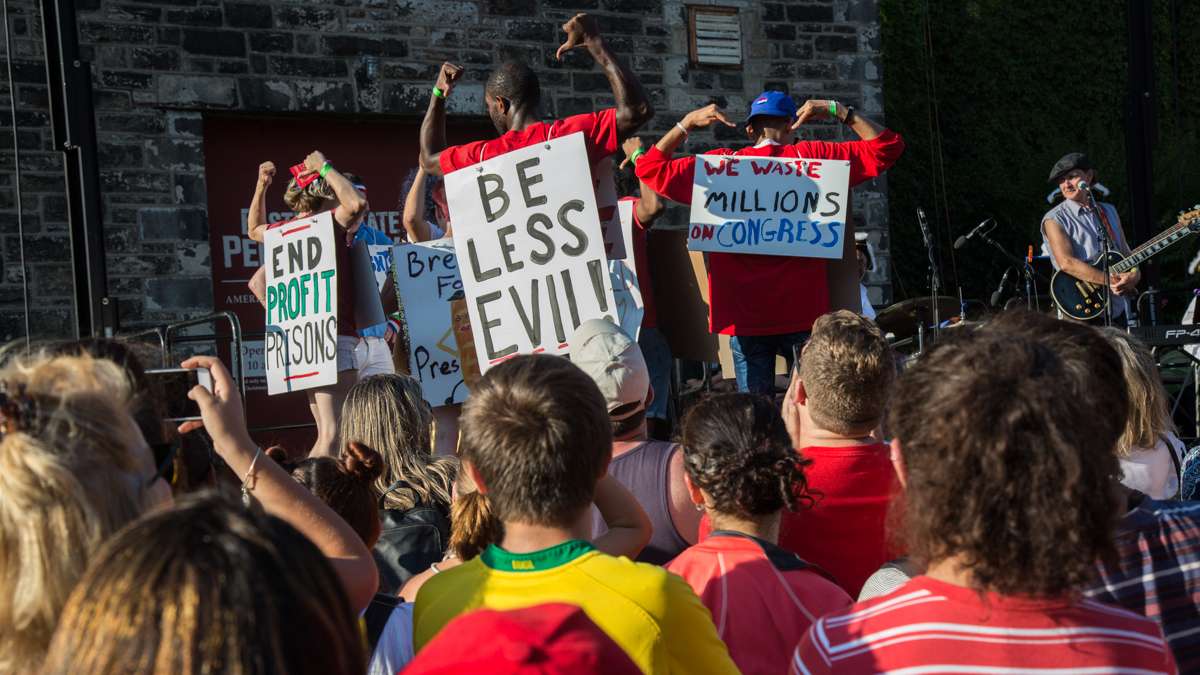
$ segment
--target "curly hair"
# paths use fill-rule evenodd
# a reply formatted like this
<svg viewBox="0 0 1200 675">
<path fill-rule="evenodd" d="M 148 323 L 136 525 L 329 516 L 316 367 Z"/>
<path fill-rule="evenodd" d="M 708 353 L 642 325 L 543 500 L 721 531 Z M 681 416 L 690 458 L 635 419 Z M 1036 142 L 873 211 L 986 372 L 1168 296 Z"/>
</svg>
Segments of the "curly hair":
<svg viewBox="0 0 1200 675">
<path fill-rule="evenodd" d="M 1052 597 L 1073 591 L 1094 578 L 1096 560 L 1113 554 L 1112 534 L 1119 505 L 1112 483 L 1119 470 L 1114 449 L 1124 427 L 1128 402 L 1124 391 L 1120 359 L 1098 331 L 1086 326 L 1025 313 L 1002 316 L 981 330 L 943 341 L 901 377 L 887 419 L 900 444 L 907 478 L 903 509 L 904 542 L 913 558 L 924 565 L 955 557 L 972 574 L 974 587 L 1002 593 Z"/>
<path fill-rule="evenodd" d="M 812 463 L 795 451 L 779 411 L 766 398 L 744 393 L 729 393 L 710 396 L 692 407 L 683 420 L 681 437 L 685 469 L 692 483 L 704 491 L 712 501 L 712 508 L 720 513 L 743 517 L 771 515 L 785 508 L 793 511 L 812 504 L 803 469 Z"/>
</svg>

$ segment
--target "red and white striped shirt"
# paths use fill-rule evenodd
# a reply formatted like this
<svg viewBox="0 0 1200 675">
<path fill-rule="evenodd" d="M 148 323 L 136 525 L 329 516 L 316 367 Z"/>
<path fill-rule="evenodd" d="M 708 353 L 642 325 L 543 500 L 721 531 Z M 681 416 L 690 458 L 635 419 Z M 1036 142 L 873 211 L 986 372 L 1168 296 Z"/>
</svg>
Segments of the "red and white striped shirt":
<svg viewBox="0 0 1200 675">
<path fill-rule="evenodd" d="M 1176 664 L 1157 623 L 1120 608 L 1085 599 L 1037 599 L 985 593 L 920 576 L 888 595 L 854 605 L 847 610 L 827 615 L 813 624 L 796 650 L 791 664 L 792 675 L 816 673 L 860 673 L 889 672 L 911 674 L 938 673 L 1177 673 Z"/>
</svg>

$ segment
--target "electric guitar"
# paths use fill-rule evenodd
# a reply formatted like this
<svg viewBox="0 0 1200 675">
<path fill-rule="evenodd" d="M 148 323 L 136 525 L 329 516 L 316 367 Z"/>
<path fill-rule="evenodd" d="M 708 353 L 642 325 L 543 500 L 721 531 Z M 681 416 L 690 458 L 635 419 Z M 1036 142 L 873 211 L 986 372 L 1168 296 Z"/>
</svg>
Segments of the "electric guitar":
<svg viewBox="0 0 1200 675">
<path fill-rule="evenodd" d="M 1104 315 L 1108 300 L 1103 285 L 1086 282 L 1060 270 L 1055 272 L 1051 280 L 1051 295 L 1059 310 L 1064 314 L 1078 320 L 1089 321 Z M 1176 224 L 1168 228 L 1135 249 L 1126 257 L 1115 251 L 1108 252 L 1108 268 L 1110 273 L 1127 273 L 1145 261 L 1181 240 L 1200 231 L 1200 205 L 1196 205 L 1192 210 L 1180 213 Z M 1098 269 L 1102 269 L 1102 253 L 1089 263 Z"/>
</svg>

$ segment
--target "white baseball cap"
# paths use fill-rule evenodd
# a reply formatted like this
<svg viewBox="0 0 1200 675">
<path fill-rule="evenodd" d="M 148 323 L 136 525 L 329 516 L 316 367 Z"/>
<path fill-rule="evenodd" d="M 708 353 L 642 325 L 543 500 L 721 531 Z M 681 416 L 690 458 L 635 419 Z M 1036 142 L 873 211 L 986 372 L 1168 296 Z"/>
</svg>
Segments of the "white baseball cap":
<svg viewBox="0 0 1200 675">
<path fill-rule="evenodd" d="M 582 323 L 576 330 L 570 342 L 570 359 L 596 383 L 605 399 L 609 413 L 628 405 L 630 410 L 622 410 L 619 418 L 612 418 L 615 423 L 643 411 L 650 389 L 650 380 L 647 366 L 639 345 L 617 326 L 603 319 L 593 319 Z"/>
</svg>

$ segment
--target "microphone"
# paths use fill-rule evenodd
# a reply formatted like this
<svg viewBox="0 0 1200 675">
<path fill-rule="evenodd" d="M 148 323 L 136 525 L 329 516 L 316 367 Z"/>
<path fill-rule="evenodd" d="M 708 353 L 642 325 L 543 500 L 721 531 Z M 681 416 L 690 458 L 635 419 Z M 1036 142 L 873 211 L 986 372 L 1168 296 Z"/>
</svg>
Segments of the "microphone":
<svg viewBox="0 0 1200 675">
<path fill-rule="evenodd" d="M 997 307 L 1002 299 L 1005 286 L 1014 268 L 1010 267 L 1005 269 L 1005 271 L 996 290 L 990 295 L 990 305 L 993 307 Z"/>
<path fill-rule="evenodd" d="M 954 244 L 954 249 L 960 249 L 971 239 L 978 235 L 988 224 L 993 222 L 993 218 L 989 217 L 980 223 L 967 234 L 959 237 Z"/>
<path fill-rule="evenodd" d="M 931 235 L 926 218 L 925 212 L 918 206 L 916 210 L 919 225 L 922 235 L 924 243 L 928 249 L 931 245 Z"/>
<path fill-rule="evenodd" d="M 1077 185 L 1078 189 L 1086 191 L 1090 193 L 1091 191 L 1091 186 L 1084 180 L 1080 180 Z"/>
</svg>

